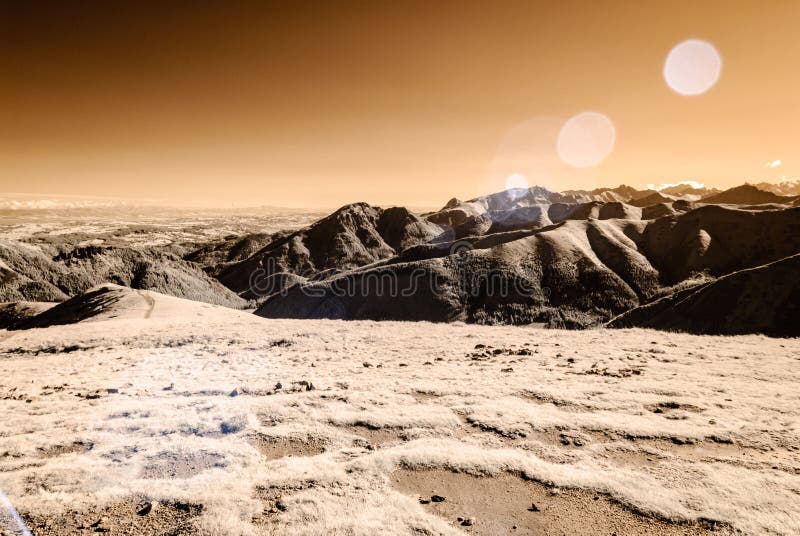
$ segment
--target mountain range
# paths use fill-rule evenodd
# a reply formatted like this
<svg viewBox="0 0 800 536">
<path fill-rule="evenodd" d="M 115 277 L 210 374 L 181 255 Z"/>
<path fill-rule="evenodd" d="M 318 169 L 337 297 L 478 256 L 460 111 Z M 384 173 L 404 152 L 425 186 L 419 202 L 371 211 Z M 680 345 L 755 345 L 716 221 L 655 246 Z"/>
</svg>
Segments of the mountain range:
<svg viewBox="0 0 800 536">
<path fill-rule="evenodd" d="M 364 203 L 352 203 L 299 230 L 231 236 L 199 245 L 182 256 L 168 249 L 84 246 L 51 248 L 11 240 L 0 241 L 0 299 L 7 302 L 60 302 L 105 282 L 238 308 L 255 307 L 255 314 L 266 317 L 450 321 L 529 324 L 566 328 L 643 326 L 707 333 L 765 333 L 784 336 L 800 334 L 797 292 L 796 257 L 800 252 L 800 195 L 784 195 L 748 184 L 722 191 L 680 185 L 659 190 L 639 190 L 629 187 L 553 192 L 541 187 L 508 190 L 464 201 L 452 199 L 437 211 L 418 215 L 402 207 L 380 208 Z M 10 314 L 30 309 L 6 306 Z"/>
</svg>

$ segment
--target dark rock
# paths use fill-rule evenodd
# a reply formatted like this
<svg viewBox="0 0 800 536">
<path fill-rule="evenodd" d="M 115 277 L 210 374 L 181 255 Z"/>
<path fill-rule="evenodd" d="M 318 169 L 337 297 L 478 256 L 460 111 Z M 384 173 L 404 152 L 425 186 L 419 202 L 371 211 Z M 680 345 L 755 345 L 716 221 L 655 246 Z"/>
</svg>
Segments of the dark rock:
<svg viewBox="0 0 800 536">
<path fill-rule="evenodd" d="M 143 506 L 142 505 L 138 511 L 137 510 L 137 515 L 141 516 L 145 516 L 149 514 L 152 510 L 153 506 L 151 502 L 145 502 Z"/>
</svg>

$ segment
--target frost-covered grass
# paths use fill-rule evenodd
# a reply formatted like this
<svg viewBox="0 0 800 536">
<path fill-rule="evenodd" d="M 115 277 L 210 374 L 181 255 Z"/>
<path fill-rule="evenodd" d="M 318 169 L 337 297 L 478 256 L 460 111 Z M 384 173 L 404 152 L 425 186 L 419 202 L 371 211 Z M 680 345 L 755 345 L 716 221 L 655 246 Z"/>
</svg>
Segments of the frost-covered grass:
<svg viewBox="0 0 800 536">
<path fill-rule="evenodd" d="M 678 520 L 713 519 L 748 533 L 800 534 L 800 342 L 759 337 L 704 337 L 639 330 L 566 332 L 517 327 L 417 323 L 266 320 L 244 313 L 155 295 L 155 307 L 132 300 L 127 309 L 75 325 L 0 334 L 0 487 L 20 512 L 60 512 L 137 499 L 178 500 L 204 505 L 195 528 L 213 534 L 361 534 L 460 533 L 457 529 L 391 487 L 388 476 L 397 468 L 444 468 L 489 476 L 506 470 L 555 486 L 585 488 L 605 493 L 636 510 Z M 266 459 L 254 440 L 315 440 L 326 448 L 321 454 Z M 369 446 L 370 429 L 391 428 L 398 440 Z"/>
</svg>

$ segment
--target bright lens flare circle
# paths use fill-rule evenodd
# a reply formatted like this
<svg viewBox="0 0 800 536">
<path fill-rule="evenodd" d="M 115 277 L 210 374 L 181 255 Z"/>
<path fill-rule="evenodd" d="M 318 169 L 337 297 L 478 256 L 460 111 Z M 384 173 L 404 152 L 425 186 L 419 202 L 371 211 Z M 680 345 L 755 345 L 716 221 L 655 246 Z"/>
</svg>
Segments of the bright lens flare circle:
<svg viewBox="0 0 800 536">
<path fill-rule="evenodd" d="M 614 124 L 606 115 L 595 112 L 583 112 L 570 118 L 562 127 L 558 135 L 557 146 L 558 154 L 562 161 L 574 167 L 582 168 L 594 166 L 600 163 L 610 154 L 614 147 L 616 139 L 616 130 Z"/>
<path fill-rule="evenodd" d="M 703 94 L 716 84 L 721 74 L 722 62 L 721 56 L 711 43 L 696 39 L 689 39 L 678 44 L 669 52 L 664 65 L 663 73 L 665 80 L 670 88 L 681 95 L 690 96 Z"/>
<path fill-rule="evenodd" d="M 527 178 L 523 175 L 519 173 L 514 173 L 505 178 L 505 182 L 506 190 L 517 189 L 529 189 L 529 184 Z"/>
</svg>

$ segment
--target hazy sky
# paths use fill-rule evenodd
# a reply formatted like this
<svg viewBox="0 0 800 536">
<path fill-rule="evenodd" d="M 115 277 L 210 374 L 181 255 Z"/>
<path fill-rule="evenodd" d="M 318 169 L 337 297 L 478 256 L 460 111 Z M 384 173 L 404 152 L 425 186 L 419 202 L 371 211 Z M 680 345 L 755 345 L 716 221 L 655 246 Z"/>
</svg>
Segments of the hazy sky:
<svg viewBox="0 0 800 536">
<path fill-rule="evenodd" d="M 530 183 L 558 190 L 620 184 L 647 185 L 691 179 L 719 186 L 800 176 L 800 1 L 735 2 L 585 2 L 344 1 L 217 2 L 109 2 L 40 2 L 25 0 L 0 6 L 0 191 L 202 200 L 222 204 L 235 201 L 290 206 L 334 206 L 361 199 L 375 204 L 440 205 L 452 197 L 466 198 L 503 189 L 508 174 L 523 173 Z M 708 41 L 719 51 L 723 64 L 718 83 L 703 95 L 684 97 L 669 88 L 662 73 L 669 49 L 689 37 Z M 603 114 L 613 123 L 617 139 L 609 156 L 594 167 L 575 168 L 559 159 L 556 149 L 560 129 L 569 118 L 586 110 Z"/>
</svg>

